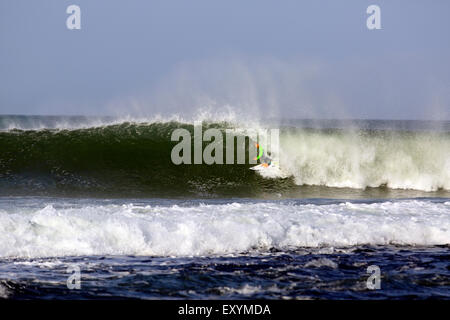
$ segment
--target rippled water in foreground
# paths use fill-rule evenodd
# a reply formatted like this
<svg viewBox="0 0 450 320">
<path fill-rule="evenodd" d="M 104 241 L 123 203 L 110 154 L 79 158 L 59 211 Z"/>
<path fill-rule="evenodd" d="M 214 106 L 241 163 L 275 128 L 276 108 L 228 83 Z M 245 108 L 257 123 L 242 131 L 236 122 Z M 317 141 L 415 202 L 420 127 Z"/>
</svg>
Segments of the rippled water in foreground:
<svg viewBox="0 0 450 320">
<path fill-rule="evenodd" d="M 167 299 L 370 299 L 405 299 L 450 298 L 450 275 L 449 264 L 450 256 L 448 247 L 395 247 L 362 246 L 343 249 L 301 249 L 289 252 L 270 252 L 258 255 L 250 254 L 232 256 L 184 258 L 118 256 L 91 256 L 33 259 L 3 259 L 0 263 L 0 272 L 2 279 L 0 283 L 0 296 L 5 297 L 23 299 L 35 298 L 44 299 L 107 299 L 112 298 Z M 378 265 L 382 273 L 380 290 L 368 290 L 366 283 L 369 276 L 366 272 L 368 265 Z M 77 264 L 81 270 L 81 289 L 69 290 L 66 285 L 68 275 L 67 266 Z"/>
</svg>

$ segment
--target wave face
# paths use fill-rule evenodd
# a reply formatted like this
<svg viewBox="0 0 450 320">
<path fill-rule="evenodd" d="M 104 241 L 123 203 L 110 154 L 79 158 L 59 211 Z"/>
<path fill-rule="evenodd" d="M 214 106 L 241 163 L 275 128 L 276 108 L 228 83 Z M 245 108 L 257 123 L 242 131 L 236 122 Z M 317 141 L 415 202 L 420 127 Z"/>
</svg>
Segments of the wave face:
<svg viewBox="0 0 450 320">
<path fill-rule="evenodd" d="M 59 203 L 45 203 L 38 208 L 27 205 L 20 208 L 0 208 L 0 257 L 43 257 L 85 255 L 205 256 L 210 255 L 236 254 L 248 252 L 264 252 L 271 249 L 290 250 L 302 247 L 343 247 L 366 244 L 377 245 L 391 244 L 406 245 L 448 245 L 450 241 L 450 202 L 442 202 L 418 200 L 405 200 L 393 202 L 361 203 L 301 204 L 287 201 L 269 202 L 247 202 L 196 204 L 157 205 L 146 203 L 113 204 L 109 203 L 86 203 L 66 205 Z"/>
<path fill-rule="evenodd" d="M 182 127 L 193 133 L 193 124 L 173 122 L 136 123 L 127 122 L 80 129 L 3 130 L 0 134 L 0 195 L 59 195 L 149 197 L 251 197 L 266 194 L 291 195 L 299 190 L 300 186 L 314 186 L 356 188 L 412 189 L 425 191 L 450 190 L 450 133 L 446 131 L 408 131 L 357 129 L 312 129 L 285 127 L 280 128 L 280 166 L 288 178 L 267 179 L 249 170 L 250 164 L 218 165 L 174 165 L 171 160 L 171 150 L 177 143 L 169 140 L 174 129 Z M 227 123 L 206 123 L 203 127 L 223 130 L 231 125 Z"/>
<path fill-rule="evenodd" d="M 233 195 L 242 193 L 251 195 L 259 190 L 249 190 L 249 185 L 262 186 L 271 184 L 248 169 L 250 165 L 175 165 L 171 159 L 171 150 L 178 142 L 171 142 L 171 133 L 178 128 L 184 128 L 193 133 L 193 125 L 183 124 L 176 122 L 141 124 L 128 123 L 83 129 L 67 130 L 10 130 L 6 132 L 0 132 L 0 192 L 5 195 L 35 194 L 40 195 L 107 195 L 130 196 L 208 196 L 216 194 Z M 226 123 L 205 125 L 205 128 L 213 127 L 223 129 Z"/>
</svg>

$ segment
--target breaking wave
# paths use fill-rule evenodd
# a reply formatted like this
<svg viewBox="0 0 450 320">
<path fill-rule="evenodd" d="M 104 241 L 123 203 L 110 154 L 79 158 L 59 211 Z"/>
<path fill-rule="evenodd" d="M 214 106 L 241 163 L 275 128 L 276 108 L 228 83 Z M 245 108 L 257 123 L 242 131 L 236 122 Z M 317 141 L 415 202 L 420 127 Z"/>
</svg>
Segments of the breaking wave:
<svg viewBox="0 0 450 320">
<path fill-rule="evenodd" d="M 196 256 L 234 254 L 249 252 L 262 252 L 273 249 L 290 250 L 302 247 L 342 247 L 368 244 L 373 245 L 395 244 L 402 245 L 448 245 L 450 241 L 450 203 L 420 200 L 406 200 L 393 202 L 364 203 L 302 204 L 290 202 L 237 202 L 225 204 L 153 205 L 143 203 L 111 204 L 86 204 L 65 206 L 49 203 L 40 208 L 0 209 L 0 257 L 40 257 L 86 255 L 140 255 L 163 256 Z"/>
<path fill-rule="evenodd" d="M 281 193 L 296 190 L 301 186 L 316 186 L 363 189 L 369 188 L 406 189 L 427 191 L 450 190 L 450 133 L 446 131 L 405 131 L 362 129 L 298 128 L 286 126 L 280 128 L 280 152 L 278 156 L 284 178 L 267 179 L 249 170 L 250 164 L 176 165 L 171 162 L 171 150 L 177 143 L 170 140 L 173 129 L 184 128 L 193 133 L 193 124 L 175 121 L 157 122 L 139 123 L 129 122 L 74 129 L 53 129 L 45 128 L 29 130 L 12 129 L 0 131 L 0 195 L 67 195 L 157 197 L 176 196 L 211 197 L 251 197 L 266 193 Z M 204 127 L 223 130 L 233 125 L 226 122 L 204 123 Z"/>
</svg>

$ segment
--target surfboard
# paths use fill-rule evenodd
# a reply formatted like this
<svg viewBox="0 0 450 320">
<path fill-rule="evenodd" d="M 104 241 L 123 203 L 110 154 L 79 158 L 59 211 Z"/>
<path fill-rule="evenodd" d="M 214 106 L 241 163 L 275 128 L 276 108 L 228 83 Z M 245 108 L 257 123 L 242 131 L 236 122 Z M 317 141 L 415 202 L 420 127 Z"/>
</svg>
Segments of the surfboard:
<svg viewBox="0 0 450 320">
<path fill-rule="evenodd" d="M 266 164 L 261 164 L 248 168 L 255 171 L 257 171 L 264 170 L 270 168 L 272 165 L 272 167 L 275 166 L 271 164 L 270 166 Z"/>
<path fill-rule="evenodd" d="M 255 171 L 260 175 L 266 178 L 285 178 L 287 175 L 282 171 L 278 165 L 272 162 L 270 165 L 265 164 L 261 164 L 248 168 Z"/>
</svg>

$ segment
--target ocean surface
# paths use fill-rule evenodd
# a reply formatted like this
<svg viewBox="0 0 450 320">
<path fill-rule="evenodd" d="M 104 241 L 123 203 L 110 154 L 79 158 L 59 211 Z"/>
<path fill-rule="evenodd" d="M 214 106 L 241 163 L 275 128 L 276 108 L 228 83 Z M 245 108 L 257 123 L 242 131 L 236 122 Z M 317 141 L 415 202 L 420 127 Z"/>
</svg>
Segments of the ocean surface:
<svg viewBox="0 0 450 320">
<path fill-rule="evenodd" d="M 434 299 L 450 299 L 450 121 L 322 120 L 269 120 L 243 123 L 228 120 L 203 119 L 203 129 L 214 128 L 224 132 L 227 128 L 279 128 L 280 151 L 277 156 L 283 175 L 267 177 L 249 169 L 253 164 L 173 164 L 170 153 L 178 141 L 171 141 L 171 133 L 179 127 L 194 133 L 194 122 L 181 119 L 126 119 L 106 117 L 0 116 L 0 298 L 21 299 Z M 244 147 L 248 149 L 252 142 L 248 138 Z M 369 271 L 379 269 L 379 276 Z"/>
</svg>

